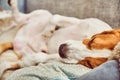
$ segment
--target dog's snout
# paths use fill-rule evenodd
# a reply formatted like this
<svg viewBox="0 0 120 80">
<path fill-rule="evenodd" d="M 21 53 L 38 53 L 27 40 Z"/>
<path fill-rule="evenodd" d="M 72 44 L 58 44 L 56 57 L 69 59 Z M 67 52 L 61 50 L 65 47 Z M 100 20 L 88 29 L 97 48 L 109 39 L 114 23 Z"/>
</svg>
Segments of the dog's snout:
<svg viewBox="0 0 120 80">
<path fill-rule="evenodd" d="M 68 50 L 67 44 L 61 44 L 59 48 L 59 54 L 61 58 L 67 58 L 67 55 L 66 54 Z"/>
</svg>

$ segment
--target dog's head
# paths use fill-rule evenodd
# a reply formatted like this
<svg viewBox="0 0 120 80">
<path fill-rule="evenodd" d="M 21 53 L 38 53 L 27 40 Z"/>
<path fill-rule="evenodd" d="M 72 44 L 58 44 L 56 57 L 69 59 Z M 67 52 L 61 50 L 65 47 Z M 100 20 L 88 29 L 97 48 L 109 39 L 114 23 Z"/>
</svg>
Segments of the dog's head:
<svg viewBox="0 0 120 80">
<path fill-rule="evenodd" d="M 116 44 L 120 41 L 120 31 L 118 28 L 117 30 L 105 31 L 103 32 L 92 36 L 91 39 L 86 39 L 82 41 L 75 41 L 71 40 L 66 42 L 60 46 L 59 51 L 60 56 L 63 58 L 64 62 L 69 63 L 79 63 L 89 67 L 92 68 L 96 67 L 106 61 L 107 61 L 107 59 L 111 54 L 112 49 L 114 48 Z M 94 66 L 91 66 L 92 64 Z M 90 66 L 88 66 L 89 64 Z"/>
<path fill-rule="evenodd" d="M 78 64 L 76 63 L 84 65 L 90 68 L 92 68 L 96 67 L 101 64 L 101 63 L 106 61 L 107 59 L 108 56 L 109 58 L 111 51 L 111 50 L 104 49 L 102 50 L 94 50 L 96 49 L 92 50 L 89 49 L 85 46 L 87 45 L 84 45 L 82 41 L 78 41 L 70 40 L 64 43 L 65 44 L 61 44 L 60 48 L 59 46 L 59 54 L 63 61 L 63 62 L 68 63 L 73 63 Z M 91 66 L 92 65 L 94 66 Z"/>
</svg>

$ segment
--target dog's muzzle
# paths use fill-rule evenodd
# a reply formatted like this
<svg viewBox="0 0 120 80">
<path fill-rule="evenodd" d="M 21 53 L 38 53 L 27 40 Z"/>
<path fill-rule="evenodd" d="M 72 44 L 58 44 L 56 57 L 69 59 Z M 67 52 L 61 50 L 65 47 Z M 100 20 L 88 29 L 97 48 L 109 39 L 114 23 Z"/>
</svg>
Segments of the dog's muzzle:
<svg viewBox="0 0 120 80">
<path fill-rule="evenodd" d="M 59 54 L 61 58 L 67 58 L 67 55 L 66 54 L 68 50 L 67 44 L 61 44 L 59 48 Z"/>
</svg>

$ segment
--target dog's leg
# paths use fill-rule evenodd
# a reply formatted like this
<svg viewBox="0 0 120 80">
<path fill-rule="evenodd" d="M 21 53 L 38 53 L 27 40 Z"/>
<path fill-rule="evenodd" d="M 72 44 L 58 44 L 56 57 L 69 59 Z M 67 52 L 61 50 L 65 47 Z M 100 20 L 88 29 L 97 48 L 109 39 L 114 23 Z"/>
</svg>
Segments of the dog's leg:
<svg viewBox="0 0 120 80">
<path fill-rule="evenodd" d="M 76 18 L 71 17 L 67 17 L 59 15 L 54 15 L 52 20 L 52 24 L 53 23 L 58 26 L 61 27 L 67 27 L 78 24 L 81 20 L 80 20 Z"/>
<path fill-rule="evenodd" d="M 5 43 L 1 43 L 0 46 L 0 54 L 9 49 L 13 48 L 12 42 L 7 42 Z"/>
<path fill-rule="evenodd" d="M 40 53 L 35 53 L 23 56 L 19 61 L 17 66 L 16 64 L 16 66 L 22 67 L 20 68 L 32 66 L 36 65 L 40 63 L 45 63 L 51 60 L 61 60 L 60 56 L 58 56 L 60 55 L 56 53 L 52 54 L 46 54 L 42 52 L 38 52 Z"/>
<path fill-rule="evenodd" d="M 17 4 L 17 0 L 8 0 L 8 3 L 12 10 L 12 13 L 14 21 L 18 22 L 19 16 L 20 16 Z"/>
</svg>

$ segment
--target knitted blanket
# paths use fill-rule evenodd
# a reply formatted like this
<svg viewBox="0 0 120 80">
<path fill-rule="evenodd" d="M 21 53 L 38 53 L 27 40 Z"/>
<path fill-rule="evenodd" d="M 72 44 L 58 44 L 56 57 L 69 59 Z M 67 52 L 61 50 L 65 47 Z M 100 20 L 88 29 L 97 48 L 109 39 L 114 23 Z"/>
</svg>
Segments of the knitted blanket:
<svg viewBox="0 0 120 80">
<path fill-rule="evenodd" d="M 59 62 L 49 62 L 45 64 L 41 64 L 38 66 L 34 66 L 21 69 L 17 70 L 18 71 L 12 72 L 14 73 L 5 80 L 74 80 L 75 78 L 80 76 L 90 71 L 91 69 L 88 68 L 81 65 L 70 64 L 66 64 Z"/>
</svg>

